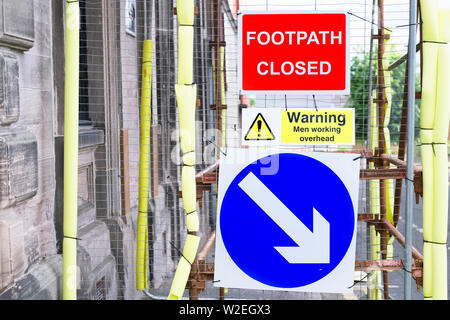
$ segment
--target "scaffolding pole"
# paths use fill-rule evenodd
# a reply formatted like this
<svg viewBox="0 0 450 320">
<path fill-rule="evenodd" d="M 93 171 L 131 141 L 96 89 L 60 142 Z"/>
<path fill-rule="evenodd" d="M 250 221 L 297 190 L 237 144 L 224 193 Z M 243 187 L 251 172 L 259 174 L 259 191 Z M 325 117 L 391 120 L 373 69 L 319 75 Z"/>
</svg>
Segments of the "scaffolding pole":
<svg viewBox="0 0 450 320">
<path fill-rule="evenodd" d="M 63 227 L 63 300 L 77 300 L 77 282 L 78 278 L 77 269 L 77 226 L 78 206 L 77 202 L 78 188 L 78 139 L 79 105 L 79 60 L 80 54 L 79 50 L 80 10 L 78 1 L 66 1 L 65 50 L 65 79 L 64 134 L 64 192 Z"/>
<path fill-rule="evenodd" d="M 417 10 L 417 0 L 410 0 L 409 31 L 408 60 L 408 113 L 407 136 L 407 168 L 405 185 L 406 183 L 406 206 L 405 219 L 406 223 L 405 228 L 405 263 L 404 291 L 405 300 L 411 300 L 411 294 L 412 271 L 411 267 L 412 257 L 412 228 L 414 192 L 414 154 L 415 106 L 415 86 L 416 56 L 416 32 Z"/>
</svg>

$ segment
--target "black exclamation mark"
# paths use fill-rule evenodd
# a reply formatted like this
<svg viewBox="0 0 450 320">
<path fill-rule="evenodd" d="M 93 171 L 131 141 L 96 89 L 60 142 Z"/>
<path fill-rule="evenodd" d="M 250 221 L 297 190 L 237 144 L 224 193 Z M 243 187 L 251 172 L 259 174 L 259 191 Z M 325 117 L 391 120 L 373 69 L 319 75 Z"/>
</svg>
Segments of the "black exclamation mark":
<svg viewBox="0 0 450 320">
<path fill-rule="evenodd" d="M 258 131 L 258 139 L 261 138 L 261 135 L 262 121 L 260 120 L 257 121 Z"/>
</svg>

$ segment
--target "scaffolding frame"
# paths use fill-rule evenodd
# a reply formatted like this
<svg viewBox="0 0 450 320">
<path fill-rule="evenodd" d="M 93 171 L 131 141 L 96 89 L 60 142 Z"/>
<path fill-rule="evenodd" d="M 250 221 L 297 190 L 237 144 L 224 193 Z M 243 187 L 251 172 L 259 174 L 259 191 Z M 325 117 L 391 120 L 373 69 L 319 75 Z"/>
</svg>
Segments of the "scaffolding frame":
<svg viewBox="0 0 450 320">
<path fill-rule="evenodd" d="M 383 285 L 384 299 L 390 299 L 389 292 L 389 282 L 388 271 L 403 270 L 406 274 L 404 293 L 406 299 L 411 299 L 410 277 L 415 280 L 418 292 L 423 284 L 423 255 L 411 245 L 411 220 L 412 202 L 408 193 L 415 194 L 416 205 L 423 194 L 423 186 L 422 167 L 413 165 L 414 135 L 414 111 L 415 99 L 421 99 L 421 91 L 416 92 L 415 87 L 415 70 L 415 59 L 410 60 L 422 47 L 422 37 L 417 45 L 415 41 L 415 30 L 420 14 L 420 0 L 410 0 L 411 9 L 409 31 L 414 30 L 413 35 L 409 39 L 408 53 L 389 66 L 387 70 L 383 65 L 383 57 L 385 49 L 384 40 L 389 38 L 384 25 L 384 0 L 378 0 L 378 22 L 372 24 L 378 26 L 378 32 L 371 35 L 370 51 L 372 56 L 373 44 L 374 40 L 378 42 L 377 56 L 378 57 L 376 89 L 376 98 L 372 100 L 378 107 L 378 125 L 379 143 L 373 154 L 370 150 L 364 150 L 345 151 L 354 153 L 366 159 L 366 168 L 360 169 L 360 180 L 380 180 L 380 194 L 379 201 L 380 213 L 379 217 L 371 213 L 361 213 L 357 215 L 359 221 L 375 226 L 376 231 L 380 234 L 381 260 L 355 260 L 355 271 L 369 272 L 373 270 L 381 270 L 383 275 Z M 384 130 L 384 108 L 387 101 L 385 94 L 385 71 L 390 71 L 401 66 L 406 62 L 406 68 L 403 91 L 403 97 L 398 154 L 394 156 L 386 153 Z M 205 290 L 207 281 L 214 281 L 214 262 L 208 262 L 206 257 L 214 245 L 216 234 L 214 229 L 201 249 L 193 265 L 187 285 L 190 299 L 198 301 L 200 292 Z M 202 194 L 202 190 L 210 190 L 212 183 L 217 185 L 219 170 L 219 161 L 197 174 L 197 194 Z M 407 223 L 406 237 L 397 228 L 400 214 L 403 180 L 411 186 L 406 185 L 407 199 Z M 406 254 L 405 259 L 387 259 L 387 243 L 388 235 L 393 236 L 398 243 L 405 249 Z M 393 224 L 386 217 L 386 183 L 387 179 L 395 179 L 395 191 L 393 209 Z M 216 49 L 225 44 L 220 37 L 223 31 L 218 23 L 214 44 Z M 220 83 L 220 78 L 215 76 L 216 99 L 221 96 Z M 223 288 L 220 289 L 220 299 L 224 301 L 225 297 Z M 220 10 L 217 4 L 215 8 L 215 14 L 220 17 Z M 221 121 L 218 121 L 218 131 L 222 132 Z M 375 169 L 368 169 L 370 162 L 374 164 Z M 369 105 L 372 88 L 369 87 Z M 220 106 L 216 104 L 213 108 L 220 110 Z M 419 70 L 422 74 L 422 62 Z M 404 160 L 408 155 L 410 160 Z M 372 85 L 371 78 L 368 86 Z M 391 163 L 396 168 L 391 168 Z"/>
</svg>

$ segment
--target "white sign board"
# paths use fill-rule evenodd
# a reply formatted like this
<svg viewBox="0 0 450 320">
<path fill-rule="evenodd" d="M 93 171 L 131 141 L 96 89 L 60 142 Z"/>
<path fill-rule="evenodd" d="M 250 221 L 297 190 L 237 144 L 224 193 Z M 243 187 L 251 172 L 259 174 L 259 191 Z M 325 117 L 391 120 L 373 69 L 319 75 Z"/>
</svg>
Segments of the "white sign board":
<svg viewBox="0 0 450 320">
<path fill-rule="evenodd" d="M 357 202 L 359 186 L 359 161 L 354 161 L 354 154 L 318 153 L 305 153 L 276 150 L 229 149 L 220 162 L 219 189 L 215 261 L 215 285 L 221 287 L 316 292 L 349 293 L 353 284 L 355 252 Z"/>
</svg>

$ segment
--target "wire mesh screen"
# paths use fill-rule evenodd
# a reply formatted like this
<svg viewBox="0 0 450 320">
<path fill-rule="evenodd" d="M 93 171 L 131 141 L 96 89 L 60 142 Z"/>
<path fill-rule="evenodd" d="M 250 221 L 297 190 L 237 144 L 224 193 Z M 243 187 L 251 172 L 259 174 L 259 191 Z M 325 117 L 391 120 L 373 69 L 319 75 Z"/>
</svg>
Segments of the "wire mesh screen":
<svg viewBox="0 0 450 320">
<path fill-rule="evenodd" d="M 406 62 L 398 62 L 408 51 L 409 0 L 405 0 L 289 1 L 230 1 L 196 0 L 193 43 L 193 78 L 197 88 L 195 118 L 197 197 L 201 260 L 202 268 L 194 269 L 187 284 L 185 297 L 204 299 L 344 299 L 343 295 L 215 288 L 210 277 L 214 259 L 214 234 L 217 210 L 217 184 L 219 172 L 215 166 L 219 158 L 230 148 L 241 146 L 241 115 L 244 108 L 355 108 L 356 143 L 353 147 L 313 145 L 296 148 L 302 151 L 331 152 L 352 152 L 364 171 L 361 175 L 358 210 L 356 263 L 353 291 L 357 299 L 402 299 L 404 249 L 395 239 L 391 226 L 402 233 L 402 175 L 400 171 L 404 169 L 406 135 L 404 130 L 405 78 Z M 78 246 L 79 282 L 78 293 L 80 299 L 166 299 L 187 237 L 186 216 L 181 196 L 183 156 L 180 144 L 180 130 L 175 89 L 178 79 L 179 34 L 176 1 L 158 0 L 80 0 L 80 93 L 79 126 L 80 130 L 78 212 L 79 241 Z M 348 13 L 350 21 L 351 95 L 275 95 L 271 94 L 241 95 L 238 86 L 238 10 L 344 11 Z M 141 192 L 148 194 L 145 215 L 147 229 L 140 229 L 138 221 Z M 140 272 L 146 274 L 144 291 L 136 290 L 136 281 L 140 279 Z M 150 86 L 143 89 L 149 80 L 143 76 L 143 66 L 150 61 Z M 150 113 L 143 119 L 142 110 L 145 101 L 151 106 Z M 144 40 L 152 40 L 150 56 L 145 54 Z M 420 235 L 415 238 L 418 252 L 422 250 Z M 147 176 L 142 176 L 142 161 L 146 161 Z M 382 262 L 393 260 L 388 273 Z M 386 217 L 389 226 L 378 221 L 380 216 Z M 145 250 L 144 259 L 139 259 L 138 250 Z M 223 86 L 217 79 L 219 72 L 224 80 Z M 399 168 L 397 175 L 385 170 Z M 145 246 L 137 248 L 139 241 L 146 241 Z M 148 131 L 143 139 L 143 126 Z M 146 232 L 140 239 L 139 232 Z"/>
</svg>

